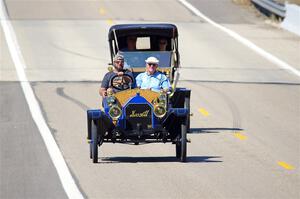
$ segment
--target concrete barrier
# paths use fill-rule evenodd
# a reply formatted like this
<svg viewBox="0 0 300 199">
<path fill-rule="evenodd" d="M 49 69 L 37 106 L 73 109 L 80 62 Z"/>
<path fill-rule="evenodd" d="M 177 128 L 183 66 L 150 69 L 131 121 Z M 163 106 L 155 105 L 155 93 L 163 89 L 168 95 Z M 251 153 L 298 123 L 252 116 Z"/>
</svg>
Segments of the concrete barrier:
<svg viewBox="0 0 300 199">
<path fill-rule="evenodd" d="M 286 15 L 283 22 L 281 23 L 281 27 L 300 36 L 300 6 L 294 5 L 296 4 L 285 4 L 286 10 Z"/>
</svg>

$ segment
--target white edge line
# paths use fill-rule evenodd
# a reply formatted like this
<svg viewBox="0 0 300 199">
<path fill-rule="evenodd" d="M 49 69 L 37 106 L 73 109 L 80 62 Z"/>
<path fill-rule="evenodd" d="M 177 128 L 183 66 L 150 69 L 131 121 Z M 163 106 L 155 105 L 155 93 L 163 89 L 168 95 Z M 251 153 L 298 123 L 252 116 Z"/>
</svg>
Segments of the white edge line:
<svg viewBox="0 0 300 199">
<path fill-rule="evenodd" d="M 286 70 L 295 75 L 299 77 L 300 77 L 300 71 L 291 66 L 290 65 L 271 54 L 261 48 L 257 46 L 249 40 L 245 38 L 233 31 L 218 24 L 203 14 L 196 8 L 191 4 L 185 0 L 177 0 L 196 15 L 202 18 L 210 24 L 218 28 L 241 43 L 253 50 L 257 53 L 270 61 L 275 64 L 282 69 Z"/>
<path fill-rule="evenodd" d="M 44 119 L 39 106 L 29 82 L 26 76 L 24 69 L 26 65 L 19 47 L 14 30 L 8 18 L 4 5 L 3 0 L 0 0 L 0 17 L 1 23 L 6 41 L 15 66 L 18 77 L 23 91 L 28 105 L 33 119 L 38 128 L 41 135 L 54 165 L 58 174 L 60 180 L 65 191 L 67 195 L 70 199 L 82 199 L 84 198 L 82 194 L 76 184 L 70 172 L 58 146 L 47 125 Z"/>
</svg>

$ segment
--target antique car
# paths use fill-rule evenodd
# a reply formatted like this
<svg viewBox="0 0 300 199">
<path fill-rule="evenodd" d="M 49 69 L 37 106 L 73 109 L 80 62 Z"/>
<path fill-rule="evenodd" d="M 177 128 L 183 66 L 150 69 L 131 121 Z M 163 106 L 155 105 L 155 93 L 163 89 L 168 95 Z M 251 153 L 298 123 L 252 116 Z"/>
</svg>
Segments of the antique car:
<svg viewBox="0 0 300 199">
<path fill-rule="evenodd" d="M 88 142 L 90 146 L 90 157 L 94 163 L 98 163 L 98 157 L 99 147 L 105 142 L 134 144 L 159 142 L 164 143 L 171 143 L 175 145 L 176 158 L 185 163 L 187 154 L 187 134 L 190 129 L 190 100 L 191 90 L 184 88 L 177 88 L 176 86 L 179 76 L 178 70 L 179 66 L 178 36 L 177 27 L 172 24 L 121 24 L 112 26 L 109 31 L 108 36 L 112 64 L 113 58 L 117 53 L 124 56 L 125 66 L 133 72 L 134 76 L 145 71 L 145 61 L 148 57 L 153 56 L 159 59 L 159 70 L 168 77 L 172 86 L 172 90 L 157 92 L 147 89 L 134 88 L 134 80 L 128 76 L 124 75 L 121 79 L 116 74 L 117 82 L 113 77 L 110 85 L 120 91 L 115 93 L 110 92 L 103 100 L 101 109 L 87 110 Z M 133 36 L 137 39 L 136 44 L 136 49 L 132 51 L 121 50 L 126 47 L 126 37 Z M 158 51 L 157 42 L 161 37 L 168 41 L 167 48 L 163 51 Z"/>
</svg>

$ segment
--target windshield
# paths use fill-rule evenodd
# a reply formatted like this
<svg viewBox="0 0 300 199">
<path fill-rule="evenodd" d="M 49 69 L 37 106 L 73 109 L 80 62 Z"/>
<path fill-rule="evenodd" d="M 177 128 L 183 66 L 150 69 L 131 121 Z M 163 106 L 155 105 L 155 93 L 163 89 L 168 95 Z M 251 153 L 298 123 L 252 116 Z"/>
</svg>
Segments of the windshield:
<svg viewBox="0 0 300 199">
<path fill-rule="evenodd" d="M 124 56 L 125 61 L 124 68 L 130 68 L 141 67 L 145 67 L 146 64 L 145 61 L 147 58 L 152 56 L 157 58 L 159 61 L 159 67 L 161 68 L 170 67 L 171 65 L 171 51 L 151 51 L 143 52 L 145 51 L 124 52 L 120 51 L 119 53 Z"/>
</svg>

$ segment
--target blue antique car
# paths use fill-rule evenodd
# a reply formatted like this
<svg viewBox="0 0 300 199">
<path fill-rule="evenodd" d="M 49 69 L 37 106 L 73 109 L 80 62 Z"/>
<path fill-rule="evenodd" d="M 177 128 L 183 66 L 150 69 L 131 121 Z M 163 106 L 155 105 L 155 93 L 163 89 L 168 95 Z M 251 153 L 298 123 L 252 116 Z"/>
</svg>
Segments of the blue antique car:
<svg viewBox="0 0 300 199">
<path fill-rule="evenodd" d="M 151 56 L 157 57 L 160 61 L 159 70 L 165 74 L 169 79 L 172 85 L 171 91 L 165 91 L 157 92 L 147 89 L 134 88 L 132 80 L 126 81 L 126 77 L 119 81 L 111 82 L 111 86 L 121 91 L 114 93 L 108 93 L 108 96 L 103 99 L 103 105 L 102 109 L 87 110 L 87 115 L 88 137 L 90 148 L 90 157 L 94 163 L 98 163 L 98 157 L 99 147 L 105 142 L 137 144 L 142 143 L 167 142 L 175 144 L 176 157 L 182 162 L 186 162 L 187 146 L 187 134 L 190 129 L 190 100 L 191 90 L 184 88 L 177 88 L 176 85 L 179 75 L 178 70 L 179 66 L 178 37 L 177 27 L 172 24 L 123 24 L 111 26 L 108 34 L 111 58 L 113 64 L 113 58 L 117 53 L 123 55 L 125 60 L 125 66 L 132 71 L 135 76 L 145 70 L 145 59 Z M 133 36 L 137 38 L 137 48 L 133 51 L 121 50 L 126 48 L 126 37 Z M 157 43 L 160 38 L 167 40 L 168 45 L 164 51 L 158 50 Z"/>
</svg>

